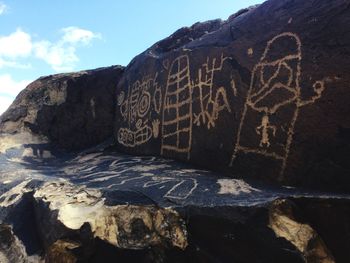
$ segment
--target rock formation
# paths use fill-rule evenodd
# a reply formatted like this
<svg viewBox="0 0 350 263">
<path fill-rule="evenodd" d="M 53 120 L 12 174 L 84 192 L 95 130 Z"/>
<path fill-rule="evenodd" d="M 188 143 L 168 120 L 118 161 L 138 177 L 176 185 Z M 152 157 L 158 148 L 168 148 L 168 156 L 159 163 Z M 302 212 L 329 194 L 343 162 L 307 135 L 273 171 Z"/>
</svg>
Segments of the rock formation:
<svg viewBox="0 0 350 263">
<path fill-rule="evenodd" d="M 17 133 L 21 131 L 28 131 L 45 136 L 53 143 L 59 147 L 69 150 L 81 150 L 93 146 L 102 142 L 111 137 L 113 133 L 113 127 L 115 100 L 115 85 L 119 80 L 123 72 L 123 67 L 117 66 L 85 71 L 69 74 L 61 74 L 39 78 L 22 91 L 8 110 L 1 116 L 0 127 L 0 131 L 6 133 Z"/>
<path fill-rule="evenodd" d="M 350 95 L 348 91 L 349 48 L 347 44 L 350 39 L 343 24 L 348 21 L 347 2 L 341 1 L 281 1 L 266 1 L 259 7 L 246 12 L 221 23 L 216 20 L 178 31 L 168 38 L 157 43 L 135 58 L 126 69 L 118 85 L 115 133 L 120 149 L 131 154 L 150 154 L 187 161 L 202 167 L 221 171 L 235 177 L 254 178 L 266 181 L 319 189 L 350 190 L 350 182 L 347 174 L 350 169 L 349 140 L 349 105 Z"/>
<path fill-rule="evenodd" d="M 68 74 L 61 74 L 41 78 L 29 85 L 0 118 L 0 262 L 243 262 L 306 262 L 310 263 L 349 262 L 350 256 L 350 109 L 348 88 L 350 64 L 350 2 L 342 0 L 270 0 L 260 5 L 240 11 L 225 21 L 213 20 L 181 29 L 134 58 L 126 68 L 117 66 Z"/>
</svg>

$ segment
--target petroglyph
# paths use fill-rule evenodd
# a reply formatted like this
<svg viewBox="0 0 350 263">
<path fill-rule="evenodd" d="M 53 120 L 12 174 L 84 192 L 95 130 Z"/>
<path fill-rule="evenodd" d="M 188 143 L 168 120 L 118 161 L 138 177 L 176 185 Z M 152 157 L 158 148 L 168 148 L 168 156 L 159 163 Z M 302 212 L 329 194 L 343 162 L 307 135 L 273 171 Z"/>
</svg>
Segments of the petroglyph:
<svg viewBox="0 0 350 263">
<path fill-rule="evenodd" d="M 269 136 L 269 130 L 272 130 L 272 133 L 274 137 L 276 134 L 276 126 L 270 125 L 268 116 L 266 114 L 262 119 L 261 125 L 256 128 L 256 133 L 259 135 L 261 135 L 261 140 L 259 146 L 262 147 L 267 146 L 265 147 L 270 147 Z"/>
<path fill-rule="evenodd" d="M 252 48 L 249 48 L 247 51 L 248 56 L 252 57 L 250 56 L 252 56 L 254 52 Z"/>
<path fill-rule="evenodd" d="M 155 88 L 153 96 L 153 99 L 154 109 L 156 113 L 160 114 L 161 110 L 162 102 L 162 93 L 161 88 L 158 84 L 158 83 L 154 81 L 154 83 L 153 85 Z M 157 79 L 158 74 L 156 74 L 155 80 Z"/>
<path fill-rule="evenodd" d="M 164 69 L 168 70 L 169 68 L 169 64 L 170 64 L 168 59 L 167 59 L 163 61 L 162 64 L 164 68 Z"/>
<path fill-rule="evenodd" d="M 139 117 L 143 117 L 148 113 L 150 106 L 150 93 L 146 91 L 141 96 L 139 103 L 138 115 Z"/>
<path fill-rule="evenodd" d="M 231 109 L 229 105 L 225 88 L 223 87 L 218 88 L 215 94 L 213 90 L 214 78 L 215 72 L 221 71 L 223 67 L 224 61 L 231 58 L 228 57 L 224 57 L 222 53 L 218 65 L 216 58 L 212 58 L 211 64 L 208 57 L 207 60 L 198 71 L 198 78 L 197 82 L 193 85 L 193 89 L 199 89 L 200 112 L 198 114 L 194 114 L 194 123 L 198 126 L 206 124 L 208 129 L 215 127 L 215 122 L 218 118 L 221 111 L 226 110 L 231 113 Z"/>
<path fill-rule="evenodd" d="M 133 147 L 146 143 L 152 136 L 152 129 L 147 125 L 141 127 L 135 131 L 133 131 L 127 128 L 120 128 L 118 132 L 118 142 L 123 145 L 127 147 Z"/>
<path fill-rule="evenodd" d="M 280 179 L 282 177 L 285 169 L 293 137 L 295 124 L 298 118 L 300 107 L 314 103 L 320 99 L 325 88 L 324 81 L 316 81 L 313 86 L 314 96 L 307 100 L 304 100 L 301 95 L 300 79 L 301 75 L 302 46 L 300 38 L 296 34 L 289 32 L 285 32 L 268 41 L 266 48 L 259 62 L 254 68 L 252 73 L 251 82 L 239 127 L 237 138 L 230 164 L 231 167 L 239 152 L 258 154 L 281 161 Z M 254 143 L 246 134 L 254 134 L 250 131 L 254 121 L 257 125 L 254 132 L 260 137 Z M 278 114 L 283 114 L 290 117 L 280 118 Z M 248 124 L 247 116 L 250 116 L 249 122 L 253 122 Z"/>
<path fill-rule="evenodd" d="M 160 121 L 157 119 L 152 122 L 152 126 L 153 134 L 154 138 L 156 138 L 160 135 L 159 134 Z"/>
<path fill-rule="evenodd" d="M 128 127 L 121 128 L 118 132 L 118 140 L 123 146 L 132 147 L 145 143 L 152 137 L 149 131 L 151 130 L 154 138 L 161 136 L 161 155 L 166 156 L 173 154 L 186 157 L 189 160 L 192 144 L 192 134 L 193 124 L 199 126 L 204 125 L 209 129 L 215 127 L 220 114 L 223 111 L 232 112 L 228 99 L 226 88 L 222 86 L 215 87 L 214 81 L 215 73 L 221 72 L 225 61 L 232 59 L 221 54 L 218 58 L 211 58 L 207 57 L 206 61 L 196 72 L 197 77 L 195 81 L 191 80 L 190 65 L 189 55 L 182 55 L 176 58 L 172 61 L 168 59 L 163 61 L 163 65 L 167 70 L 167 81 L 164 95 L 161 86 L 157 83 L 158 73 L 152 78 L 148 77 L 140 81 L 136 81 L 128 89 L 126 97 L 124 91 L 118 95 L 118 103 L 123 120 L 128 123 Z M 227 88 L 232 91 L 234 96 L 237 96 L 237 89 L 235 81 L 231 75 L 230 83 Z M 162 117 L 161 121 L 154 119 L 153 114 L 158 114 Z M 199 106 L 199 112 L 194 112 L 193 107 Z M 195 91 L 198 91 L 198 100 L 193 95 Z"/>
<path fill-rule="evenodd" d="M 301 107 L 310 104 L 315 103 L 315 101 L 321 98 L 322 94 L 325 89 L 325 81 L 331 81 L 330 79 L 326 78 L 325 80 L 317 81 L 313 84 L 313 89 L 316 94 L 317 95 L 312 96 L 311 99 L 297 102 L 299 103 L 298 106 Z"/>
<path fill-rule="evenodd" d="M 186 179 L 167 177 L 153 176 L 150 181 L 146 182 L 142 187 L 147 188 L 157 186 L 161 189 L 162 187 L 166 187 L 164 186 L 168 184 L 174 185 L 165 193 L 164 197 L 173 199 L 177 199 L 184 200 L 188 198 L 198 186 L 198 183 L 196 179 L 192 178 L 184 178 Z"/>
<path fill-rule="evenodd" d="M 125 93 L 122 91 L 118 96 L 117 102 L 120 107 L 120 111 L 124 121 L 128 123 L 128 128 L 123 127 L 118 130 L 118 142 L 127 147 L 134 147 L 146 143 L 152 137 L 153 127 L 151 128 L 148 124 L 148 115 L 150 112 L 152 97 L 150 92 L 152 87 L 157 86 L 155 79 L 158 75 L 156 74 L 155 78 L 147 77 L 140 81 L 138 80 L 131 85 L 128 89 L 128 95 L 125 99 Z M 159 104 L 161 99 L 161 93 L 157 99 L 158 99 L 157 103 Z M 152 100 L 155 100 L 154 96 Z"/>
<path fill-rule="evenodd" d="M 218 183 L 220 187 L 218 194 L 229 194 L 238 196 L 239 195 L 243 193 L 248 194 L 252 193 L 253 192 L 258 192 L 262 191 L 258 189 L 253 187 L 244 181 L 239 179 L 220 179 L 217 181 L 217 185 Z"/>
<path fill-rule="evenodd" d="M 118 156 L 89 154 L 78 158 L 70 162 L 62 171 L 71 179 L 84 180 L 84 184 L 88 185 L 96 186 L 96 184 L 105 186 L 109 189 L 127 188 L 134 189 L 144 189 L 144 194 L 153 193 L 155 189 L 159 189 L 160 196 L 171 199 L 184 200 L 190 197 L 199 186 L 197 177 L 201 175 L 205 175 L 210 172 L 200 170 L 177 167 L 175 161 L 160 159 L 153 157 L 142 157 Z"/>
<path fill-rule="evenodd" d="M 236 97 L 238 93 L 237 94 L 238 91 L 237 90 L 236 83 L 232 76 L 231 77 L 231 83 L 230 81 L 231 85 L 231 88 L 235 97 Z"/>
<path fill-rule="evenodd" d="M 162 132 L 161 155 L 166 155 L 166 152 L 173 152 L 186 155 L 188 160 L 190 157 L 190 153 L 192 142 L 192 95 L 189 64 L 189 57 L 186 55 L 182 55 L 175 59 L 170 66 L 168 76 L 162 116 Z"/>
</svg>

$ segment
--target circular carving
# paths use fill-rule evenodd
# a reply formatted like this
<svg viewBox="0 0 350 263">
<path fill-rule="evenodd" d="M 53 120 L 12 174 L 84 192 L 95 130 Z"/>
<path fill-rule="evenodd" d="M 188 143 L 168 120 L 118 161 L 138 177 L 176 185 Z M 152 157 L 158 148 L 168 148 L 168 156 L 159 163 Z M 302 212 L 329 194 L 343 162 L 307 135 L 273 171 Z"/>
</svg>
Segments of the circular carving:
<svg viewBox="0 0 350 263">
<path fill-rule="evenodd" d="M 144 117 L 148 112 L 150 107 L 151 97 L 149 93 L 147 92 L 143 92 L 139 100 L 138 111 L 138 113 L 140 117 Z"/>
<path fill-rule="evenodd" d="M 142 125 L 142 121 L 140 118 L 136 123 L 136 128 L 139 129 L 140 129 Z"/>
</svg>

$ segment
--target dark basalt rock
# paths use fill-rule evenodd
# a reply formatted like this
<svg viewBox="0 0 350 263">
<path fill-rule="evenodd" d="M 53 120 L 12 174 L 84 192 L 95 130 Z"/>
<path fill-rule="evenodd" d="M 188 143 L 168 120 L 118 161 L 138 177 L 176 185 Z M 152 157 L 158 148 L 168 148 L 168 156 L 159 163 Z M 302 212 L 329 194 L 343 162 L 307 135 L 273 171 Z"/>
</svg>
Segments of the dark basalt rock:
<svg viewBox="0 0 350 263">
<path fill-rule="evenodd" d="M 41 255 L 49 262 L 100 262 L 102 257 L 105 262 L 219 262 L 347 262 L 350 255 L 350 216 L 350 196 L 297 190 L 292 188 L 280 188 L 226 177 L 171 160 L 152 157 L 129 156 L 106 150 L 44 160 L 37 156 L 25 157 L 18 163 L 18 157 L 29 149 L 19 145 L 0 156 L 0 220 L 2 224 L 11 225 L 10 231 L 17 241 L 15 248 L 20 247 L 23 259 Z M 14 250 L 0 244 L 0 255 L 10 256 Z M 43 147 L 48 150 L 46 145 L 36 144 L 35 149 Z"/>
<path fill-rule="evenodd" d="M 208 262 L 269 263 L 273 262 L 348 263 L 350 258 L 350 159 L 349 78 L 350 60 L 349 1 L 269 0 L 263 4 L 240 11 L 225 21 L 215 20 L 180 29 L 171 36 L 157 43 L 135 58 L 126 69 L 118 66 L 82 72 L 43 77 L 29 85 L 16 99 L 13 105 L 0 118 L 0 262 Z"/>
<path fill-rule="evenodd" d="M 350 9 L 348 1 L 337 1 L 270 0 L 259 6 L 238 13 L 226 21 L 214 21 L 179 30 L 171 36 L 157 43 L 134 59 L 126 69 L 118 85 L 115 130 L 115 137 L 118 142 L 118 149 L 131 154 L 157 155 L 189 162 L 207 168 L 223 172 L 230 176 L 257 179 L 272 183 L 285 184 L 326 190 L 349 191 L 350 137 L 350 94 L 348 90 L 350 62 L 350 34 L 348 29 Z"/>
<path fill-rule="evenodd" d="M 123 67 L 119 66 L 111 67 L 73 73 L 53 75 L 41 78 L 32 83 L 23 91 L 18 96 L 13 104 L 0 118 L 0 131 L 7 133 L 17 133 L 24 130 L 28 130 L 34 133 L 46 136 L 54 143 L 60 147 L 70 150 L 75 150 L 84 149 L 102 142 L 112 136 L 113 123 L 115 102 L 114 97 L 116 86 L 123 72 Z"/>
</svg>

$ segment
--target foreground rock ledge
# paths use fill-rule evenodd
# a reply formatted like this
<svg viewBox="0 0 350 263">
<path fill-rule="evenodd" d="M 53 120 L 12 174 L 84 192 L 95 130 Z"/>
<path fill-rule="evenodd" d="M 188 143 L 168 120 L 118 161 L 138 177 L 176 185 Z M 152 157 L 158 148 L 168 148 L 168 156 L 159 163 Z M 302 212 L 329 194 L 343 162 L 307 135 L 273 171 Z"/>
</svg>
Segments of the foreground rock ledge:
<svg viewBox="0 0 350 263">
<path fill-rule="evenodd" d="M 81 153 L 52 158 L 53 152 L 46 144 L 34 143 L 30 145 L 7 144 L 8 149 L 0 155 L 0 218 L 1 223 L 0 256 L 10 262 L 38 262 L 41 258 L 49 262 L 101 262 L 101 257 L 106 262 L 193 262 L 285 262 L 346 262 L 349 257 L 350 217 L 350 196 L 297 190 L 293 188 L 275 187 L 223 176 L 174 161 L 151 157 L 129 156 L 109 150 L 92 149 Z"/>
<path fill-rule="evenodd" d="M 348 263 L 350 256 L 350 163 L 349 82 L 350 58 L 349 1 L 270 0 L 259 6 L 242 10 L 225 21 L 215 20 L 180 29 L 171 36 L 157 43 L 134 59 L 126 68 L 116 66 L 88 71 L 43 77 L 28 86 L 0 119 L 0 262 L 139 262 L 291 262 L 333 262 Z"/>
</svg>

